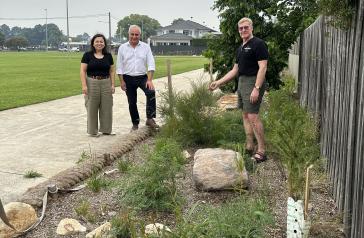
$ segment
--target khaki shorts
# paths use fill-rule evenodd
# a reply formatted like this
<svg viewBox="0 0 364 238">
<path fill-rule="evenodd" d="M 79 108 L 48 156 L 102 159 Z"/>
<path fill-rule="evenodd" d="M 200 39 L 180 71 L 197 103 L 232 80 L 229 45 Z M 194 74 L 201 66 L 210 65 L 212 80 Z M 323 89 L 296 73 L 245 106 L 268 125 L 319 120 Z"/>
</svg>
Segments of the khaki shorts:
<svg viewBox="0 0 364 238">
<path fill-rule="evenodd" d="M 255 114 L 259 113 L 260 106 L 266 87 L 266 83 L 264 82 L 260 89 L 258 100 L 257 102 L 252 104 L 250 101 L 250 96 L 256 82 L 256 76 L 239 76 L 238 87 L 237 94 L 238 92 L 238 107 L 242 109 L 243 112 L 251 113 L 255 113 Z"/>
</svg>

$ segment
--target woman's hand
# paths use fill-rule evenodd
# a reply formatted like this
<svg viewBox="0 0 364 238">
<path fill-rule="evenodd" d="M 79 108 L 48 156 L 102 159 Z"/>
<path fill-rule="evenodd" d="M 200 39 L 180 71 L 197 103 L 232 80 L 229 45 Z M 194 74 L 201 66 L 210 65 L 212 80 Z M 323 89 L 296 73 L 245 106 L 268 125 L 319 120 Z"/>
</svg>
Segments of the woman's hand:
<svg viewBox="0 0 364 238">
<path fill-rule="evenodd" d="M 82 86 L 82 93 L 85 95 L 87 95 L 87 90 L 88 90 L 87 86 Z"/>
<path fill-rule="evenodd" d="M 112 94 L 116 93 L 115 92 L 115 86 L 113 85 L 112 84 L 111 89 Z"/>
</svg>

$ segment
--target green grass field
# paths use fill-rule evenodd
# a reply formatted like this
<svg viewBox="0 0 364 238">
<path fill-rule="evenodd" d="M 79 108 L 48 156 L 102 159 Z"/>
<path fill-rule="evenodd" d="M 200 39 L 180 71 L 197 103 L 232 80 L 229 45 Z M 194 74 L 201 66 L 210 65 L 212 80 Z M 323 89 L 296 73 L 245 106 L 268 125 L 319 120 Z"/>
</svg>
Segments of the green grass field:
<svg viewBox="0 0 364 238">
<path fill-rule="evenodd" d="M 80 61 L 83 53 L 43 52 L 0 52 L 0 111 L 3 110 L 27 105 L 62 98 L 69 96 L 76 95 L 81 93 L 81 85 L 79 75 Z M 205 57 L 185 56 L 172 56 L 170 57 L 156 57 L 156 67 L 155 78 L 166 76 L 166 60 L 170 58 L 172 66 L 172 73 L 176 74 L 202 68 L 208 61 Z M 118 77 L 115 81 L 118 82 Z"/>
</svg>

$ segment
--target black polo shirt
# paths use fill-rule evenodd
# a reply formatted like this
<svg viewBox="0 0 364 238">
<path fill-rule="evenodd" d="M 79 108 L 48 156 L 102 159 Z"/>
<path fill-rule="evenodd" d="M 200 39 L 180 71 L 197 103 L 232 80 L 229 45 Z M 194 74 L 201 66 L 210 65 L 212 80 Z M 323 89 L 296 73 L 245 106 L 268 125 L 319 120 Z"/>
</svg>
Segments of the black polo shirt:
<svg viewBox="0 0 364 238">
<path fill-rule="evenodd" d="M 99 59 L 95 57 L 93 52 L 85 52 L 81 60 L 81 63 L 83 63 L 87 64 L 87 75 L 90 76 L 109 76 L 109 72 L 111 65 L 113 65 L 114 64 L 112 56 L 110 53 L 106 53 L 103 58 Z"/>
<path fill-rule="evenodd" d="M 256 76 L 259 69 L 258 61 L 264 60 L 268 60 L 268 55 L 269 57 L 267 46 L 265 42 L 261 39 L 256 37 L 254 37 L 248 41 L 245 45 L 241 45 L 238 49 L 236 55 L 236 63 L 238 64 L 239 72 L 239 76 L 243 75 L 246 76 Z"/>
</svg>

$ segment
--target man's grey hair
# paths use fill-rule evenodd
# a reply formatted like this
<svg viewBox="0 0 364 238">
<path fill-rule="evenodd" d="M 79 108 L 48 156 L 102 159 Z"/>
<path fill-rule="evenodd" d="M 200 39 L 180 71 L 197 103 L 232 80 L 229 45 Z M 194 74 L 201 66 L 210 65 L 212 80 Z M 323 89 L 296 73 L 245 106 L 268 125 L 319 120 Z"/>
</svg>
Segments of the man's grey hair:
<svg viewBox="0 0 364 238">
<path fill-rule="evenodd" d="M 136 28 L 138 29 L 139 33 L 141 33 L 141 28 L 137 25 L 130 25 L 128 32 L 129 34 L 131 31 L 131 29 Z"/>
<path fill-rule="evenodd" d="M 244 17 L 240 19 L 238 23 L 238 26 L 244 22 L 248 22 L 251 26 L 252 27 L 253 27 L 253 23 L 251 19 L 247 17 Z"/>
</svg>

